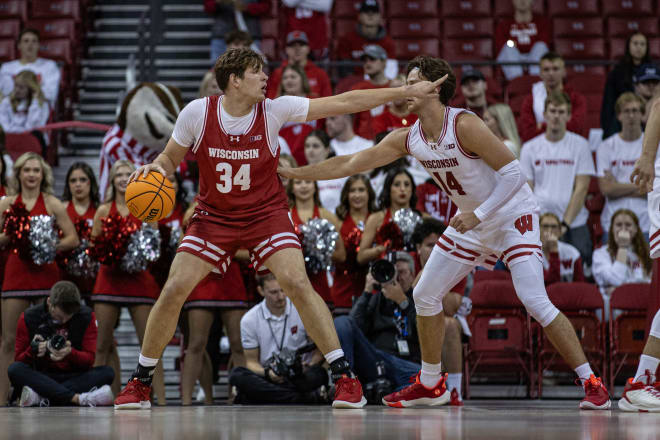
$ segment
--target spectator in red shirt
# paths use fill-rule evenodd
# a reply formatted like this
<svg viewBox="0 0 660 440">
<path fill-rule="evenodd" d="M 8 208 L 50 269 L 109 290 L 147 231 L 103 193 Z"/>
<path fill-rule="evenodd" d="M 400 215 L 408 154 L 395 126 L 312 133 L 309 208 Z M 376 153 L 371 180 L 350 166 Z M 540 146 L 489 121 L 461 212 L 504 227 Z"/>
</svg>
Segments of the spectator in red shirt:
<svg viewBox="0 0 660 440">
<path fill-rule="evenodd" d="M 287 43 L 285 51 L 287 58 L 280 67 L 271 74 L 268 82 L 267 97 L 273 100 L 276 96 L 281 82 L 283 69 L 290 64 L 295 65 L 303 69 L 309 84 L 309 89 L 308 98 L 315 98 L 332 95 L 332 90 L 329 78 L 326 72 L 307 58 L 310 52 L 309 40 L 306 33 L 301 31 L 292 31 L 287 36 Z"/>
<path fill-rule="evenodd" d="M 332 8 L 333 0 L 282 0 L 283 5 L 280 8 L 280 14 L 283 18 L 284 28 L 282 35 L 287 35 L 293 31 L 299 31 L 304 32 L 310 37 L 309 44 L 313 56 L 316 60 L 327 58 L 329 46 L 327 24 L 327 15 Z"/>
<path fill-rule="evenodd" d="M 369 79 L 359 82 L 352 87 L 351 90 L 373 89 L 390 87 L 390 81 L 385 75 L 385 69 L 387 58 L 387 53 L 383 48 L 377 45 L 369 45 L 364 47 L 364 53 L 362 57 L 364 70 Z M 372 127 L 372 118 L 381 114 L 384 110 L 384 106 L 379 106 L 375 108 L 356 114 L 354 120 L 354 129 L 357 135 L 367 139 L 372 139 L 376 133 Z"/>
<path fill-rule="evenodd" d="M 408 111 L 408 102 L 404 99 L 391 101 L 387 104 L 381 114 L 372 118 L 372 129 L 373 133 L 378 134 L 384 132 L 389 132 L 395 129 L 403 127 L 408 127 L 415 123 L 418 115 L 412 114 Z M 405 76 L 399 75 L 389 83 L 389 87 L 397 87 L 405 85 Z"/>
<path fill-rule="evenodd" d="M 568 243 L 558 241 L 561 234 L 561 223 L 558 217 L 552 213 L 545 213 L 539 217 L 540 229 L 540 237 L 542 242 L 544 275 L 545 284 L 548 285 L 557 282 L 584 282 L 583 265 L 580 253 L 575 247 Z"/>
<path fill-rule="evenodd" d="M 364 0 L 360 7 L 358 17 L 358 22 L 355 30 L 343 36 L 339 36 L 339 40 L 336 49 L 336 59 L 359 62 L 364 54 L 364 46 L 376 44 L 383 48 L 387 54 L 386 58 L 392 59 L 396 58 L 394 41 L 387 35 L 384 27 L 379 4 L 377 0 Z M 352 72 L 356 74 L 362 74 L 362 67 L 356 66 Z M 342 76 L 346 75 L 352 70 L 350 69 L 341 69 Z M 396 71 L 391 77 L 396 76 Z"/>
<path fill-rule="evenodd" d="M 99 406 L 112 404 L 114 398 L 110 386 L 115 375 L 111 367 L 105 366 L 93 367 L 95 357 L 97 333 L 96 319 L 92 310 L 88 307 L 82 305 L 78 288 L 71 281 L 58 281 L 51 289 L 50 295 L 46 301 L 28 308 L 19 318 L 16 333 L 15 362 L 8 367 L 8 375 L 16 391 L 21 392 L 20 406 L 61 405 Z"/>
<path fill-rule="evenodd" d="M 533 15 L 532 10 L 533 0 L 512 0 L 514 11 L 514 17 L 502 19 L 497 26 L 495 36 L 495 50 L 498 54 L 497 61 L 504 62 L 530 62 L 535 63 L 539 61 L 542 55 L 548 52 L 551 36 L 551 27 L 550 22 L 546 17 Z M 509 80 L 523 75 L 523 66 L 519 65 L 501 66 L 505 77 Z M 538 67 L 534 65 L 529 65 L 529 74 L 538 75 Z"/>
<path fill-rule="evenodd" d="M 465 108 L 472 111 L 482 118 L 485 111 L 488 106 L 495 103 L 491 98 L 487 96 L 487 83 L 482 72 L 474 69 L 463 72 L 460 81 L 461 91 L 461 95 L 454 99 L 451 106 Z"/>
<path fill-rule="evenodd" d="M 440 221 L 444 224 L 448 224 L 457 211 L 457 207 L 448 196 L 437 184 L 431 177 L 427 181 L 421 184 L 416 186 L 417 202 L 416 209 L 421 212 L 423 217 L 430 217 Z"/>
<path fill-rule="evenodd" d="M 523 142 L 531 139 L 545 132 L 546 126 L 544 115 L 545 101 L 550 92 L 563 92 L 568 95 L 571 105 L 571 117 L 567 124 L 567 130 L 578 134 L 584 137 L 588 136 L 585 124 L 587 108 L 585 97 L 569 86 L 564 84 L 566 73 L 563 58 L 554 52 L 549 52 L 541 57 L 540 66 L 540 76 L 542 81 L 535 83 L 532 87 L 532 93 L 523 99 L 519 119 L 519 129 L 521 138 Z"/>
</svg>

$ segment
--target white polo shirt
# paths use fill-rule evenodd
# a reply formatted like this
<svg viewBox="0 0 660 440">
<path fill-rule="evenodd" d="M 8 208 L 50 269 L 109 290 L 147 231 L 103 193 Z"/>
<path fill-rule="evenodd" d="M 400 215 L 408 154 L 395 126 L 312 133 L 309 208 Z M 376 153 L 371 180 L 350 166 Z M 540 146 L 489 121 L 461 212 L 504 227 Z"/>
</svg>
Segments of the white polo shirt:
<svg viewBox="0 0 660 440">
<path fill-rule="evenodd" d="M 537 197 L 542 213 L 550 212 L 562 219 L 570 201 L 577 175 L 583 175 L 594 176 L 595 172 L 593 161 L 587 140 L 581 136 L 567 131 L 563 139 L 557 142 L 551 142 L 546 139 L 545 133 L 540 135 L 525 143 L 521 150 L 520 164 L 523 171 L 534 184 L 534 193 Z M 570 227 L 573 228 L 585 225 L 589 214 L 583 205 Z"/>
<path fill-rule="evenodd" d="M 264 367 L 268 359 L 272 357 L 273 353 L 279 353 L 281 346 L 294 350 L 308 344 L 307 335 L 300 317 L 292 302 L 287 298 L 285 312 L 280 316 L 274 316 L 267 307 L 265 299 L 250 309 L 242 318 L 240 323 L 241 335 L 241 342 L 244 349 L 252 349 L 259 348 L 260 364 Z"/>
<path fill-rule="evenodd" d="M 366 139 L 356 135 L 348 141 L 340 141 L 335 138 L 331 139 L 330 146 L 337 156 L 343 155 L 347 155 L 355 153 L 369 148 L 374 145 L 372 141 Z"/>
<path fill-rule="evenodd" d="M 633 141 L 624 141 L 617 132 L 605 140 L 599 147 L 597 151 L 597 177 L 604 177 L 606 170 L 610 172 L 618 183 L 630 183 L 630 177 L 637 159 L 641 156 L 643 135 Z M 609 231 L 612 216 L 618 209 L 628 209 L 636 214 L 639 220 L 642 231 L 648 234 L 650 226 L 646 196 L 642 197 L 629 196 L 615 199 L 606 198 L 606 202 L 601 215 L 601 223 L 604 231 Z"/>
</svg>

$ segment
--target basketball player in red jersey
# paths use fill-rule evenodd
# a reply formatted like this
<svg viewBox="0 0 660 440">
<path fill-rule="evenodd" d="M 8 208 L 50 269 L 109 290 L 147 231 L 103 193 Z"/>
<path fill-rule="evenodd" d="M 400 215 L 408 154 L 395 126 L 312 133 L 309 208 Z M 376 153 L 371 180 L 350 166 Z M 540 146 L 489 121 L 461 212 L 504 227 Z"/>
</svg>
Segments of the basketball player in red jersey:
<svg viewBox="0 0 660 440">
<path fill-rule="evenodd" d="M 198 205 L 171 267 L 169 277 L 155 306 L 150 314 L 138 366 L 127 386 L 115 399 L 115 409 L 148 408 L 151 379 L 155 365 L 174 332 L 181 307 L 194 286 L 214 268 L 225 272 L 238 248 L 249 249 L 256 270 L 267 269 L 274 274 L 300 314 L 307 331 L 330 365 L 336 386 L 333 407 L 360 408 L 366 403 L 361 388 L 341 350 L 329 310 L 319 295 L 315 293 L 307 277 L 303 258 L 288 210 L 286 196 L 277 173 L 279 150 L 276 135 L 284 123 L 309 121 L 336 115 L 363 111 L 402 97 L 437 97 L 437 89 L 444 79 L 396 88 L 347 92 L 337 96 L 314 99 L 286 96 L 273 100 L 265 99 L 267 80 L 261 56 L 248 49 L 233 49 L 219 58 L 214 68 L 218 84 L 226 95 L 194 100 L 179 114 L 172 137 L 161 155 L 152 163 L 138 169 L 130 178 L 153 171 L 168 175 L 172 173 L 190 149 L 195 154 L 200 174 L 200 193 L 197 198 Z"/>
<path fill-rule="evenodd" d="M 520 169 L 519 163 L 505 145 L 493 135 L 479 117 L 468 111 L 447 106 L 456 88 L 456 80 L 447 61 L 421 55 L 408 63 L 407 84 L 413 85 L 421 81 L 448 76 L 439 93 L 439 98 L 408 98 L 410 111 L 420 117 L 411 127 L 395 130 L 376 146 L 351 155 L 336 157 L 320 163 L 299 168 L 279 170 L 284 177 L 296 179 L 333 179 L 351 175 L 390 163 L 408 154 L 415 156 L 460 209 L 436 244 L 414 289 L 414 299 L 422 356 L 422 368 L 414 383 L 400 391 L 384 397 L 382 402 L 395 408 L 417 405 L 444 405 L 450 400 L 440 365 L 444 336 L 443 296 L 478 264 L 491 270 L 499 257 L 509 266 L 517 294 L 529 313 L 541 324 L 550 340 L 569 365 L 574 368 L 583 385 L 586 396 L 579 405 L 583 409 L 609 409 L 611 404 L 607 390 L 591 370 L 570 321 L 549 301 L 544 284 L 537 202 Z"/>
</svg>

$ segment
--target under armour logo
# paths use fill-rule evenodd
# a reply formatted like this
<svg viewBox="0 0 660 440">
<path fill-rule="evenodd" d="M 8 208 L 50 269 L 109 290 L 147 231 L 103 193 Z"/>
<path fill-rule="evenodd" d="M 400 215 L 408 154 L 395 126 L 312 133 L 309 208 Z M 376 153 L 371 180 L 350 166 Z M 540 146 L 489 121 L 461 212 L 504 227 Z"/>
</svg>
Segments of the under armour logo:
<svg viewBox="0 0 660 440">
<path fill-rule="evenodd" d="M 231 136 L 230 134 L 229 138 L 230 136 L 230 141 L 233 142 L 239 142 L 240 140 L 240 136 Z"/>
</svg>

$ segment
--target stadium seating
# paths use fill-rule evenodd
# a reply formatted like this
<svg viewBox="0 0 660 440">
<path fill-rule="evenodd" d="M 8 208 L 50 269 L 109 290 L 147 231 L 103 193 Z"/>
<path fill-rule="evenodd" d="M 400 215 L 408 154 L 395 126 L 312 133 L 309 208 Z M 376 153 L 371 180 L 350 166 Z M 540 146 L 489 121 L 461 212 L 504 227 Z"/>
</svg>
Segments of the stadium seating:
<svg viewBox="0 0 660 440">
<path fill-rule="evenodd" d="M 494 20 L 491 18 L 455 18 L 457 19 L 445 20 L 444 21 L 442 26 L 444 38 L 468 38 L 489 37 L 493 35 L 495 29 L 494 24 Z"/>
<path fill-rule="evenodd" d="M 609 40 L 610 51 L 609 49 L 609 59 L 617 59 L 621 58 L 624 54 L 625 50 L 626 38 L 613 38 Z M 648 38 L 649 49 L 649 53 L 652 59 L 656 59 L 660 58 L 660 38 L 656 37 L 652 38 Z"/>
<path fill-rule="evenodd" d="M 264 18 L 260 20 L 260 26 L 261 34 L 262 38 L 277 38 L 279 34 L 279 26 L 278 19 L 274 18 Z"/>
<path fill-rule="evenodd" d="M 511 0 L 494 0 L 494 15 L 497 17 L 512 17 L 514 12 L 512 2 Z M 536 0 L 532 4 L 532 8 L 533 14 L 540 15 L 544 14 L 545 11 L 544 6 L 545 2 Z"/>
<path fill-rule="evenodd" d="M 19 34 L 21 27 L 21 23 L 20 19 L 14 18 L 7 19 L 0 19 L 0 38 L 7 38 L 14 39 Z"/>
<path fill-rule="evenodd" d="M 640 16 L 653 14 L 653 0 L 603 0 L 602 5 L 603 15 L 608 16 L 636 15 Z"/>
<path fill-rule="evenodd" d="M 268 59 L 273 60 L 277 60 L 280 58 L 277 49 L 277 39 L 273 38 L 263 38 L 260 44 L 260 48 L 262 52 Z"/>
<path fill-rule="evenodd" d="M 28 4 L 27 0 L 7 0 L 0 2 L 0 18 L 17 18 L 23 21 L 27 21 Z"/>
<path fill-rule="evenodd" d="M 613 389 L 615 380 L 622 373 L 635 368 L 642 353 L 646 340 L 646 317 L 648 302 L 648 298 L 650 294 L 650 284 L 629 284 L 620 286 L 612 292 L 610 302 L 610 319 L 609 323 L 610 347 L 609 384 L 609 388 Z"/>
<path fill-rule="evenodd" d="M 20 134 L 12 133 L 5 133 L 5 147 L 7 152 L 14 161 L 23 154 L 27 152 L 34 152 L 41 155 L 43 152 L 43 148 L 41 142 L 33 135 L 29 133 Z"/>
<path fill-rule="evenodd" d="M 462 0 L 460 1 L 450 1 L 442 2 L 442 16 L 446 18 L 449 17 L 487 17 L 491 16 L 491 0 Z"/>
<path fill-rule="evenodd" d="M 493 42 L 491 38 L 478 38 L 470 39 L 467 38 L 463 39 L 447 39 L 442 42 L 443 48 L 443 57 L 452 61 L 455 62 L 478 60 L 491 60 L 493 57 Z"/>
<path fill-rule="evenodd" d="M 392 39 L 406 39 L 410 38 L 414 39 L 421 38 L 430 38 L 438 36 L 438 30 L 441 28 L 439 19 L 435 18 L 423 18 L 419 19 L 392 19 L 389 23 L 389 34 Z"/>
<path fill-rule="evenodd" d="M 334 35 L 336 36 L 335 45 L 341 37 L 353 31 L 356 27 L 356 23 L 355 19 L 335 19 L 334 22 Z"/>
<path fill-rule="evenodd" d="M 361 0 L 335 0 L 333 6 L 332 12 L 331 13 L 333 17 L 338 18 L 350 18 L 353 20 L 355 20 L 359 11 L 360 6 L 362 2 Z M 379 1 L 382 10 L 384 5 L 382 1 Z M 276 4 L 279 2 L 274 2 L 272 3 Z"/>
<path fill-rule="evenodd" d="M 555 51 L 560 54 L 565 59 L 605 59 L 607 55 L 604 38 L 580 38 L 578 39 L 570 37 L 572 38 L 554 38 Z"/>
<path fill-rule="evenodd" d="M 392 0 L 388 0 L 386 6 L 387 18 L 410 18 L 414 17 L 423 18 L 433 18 L 438 16 L 438 3 L 434 1 L 414 0 L 410 1 Z"/>
<path fill-rule="evenodd" d="M 609 37 L 615 37 L 628 38 L 632 32 L 641 32 L 648 37 L 657 36 L 658 34 L 658 18 L 651 16 L 646 16 L 642 17 L 609 17 L 607 20 L 607 33 Z"/>
<path fill-rule="evenodd" d="M 395 40 L 395 48 L 398 59 L 411 59 L 420 54 L 429 55 L 435 57 L 439 57 L 440 53 L 439 40 L 436 38 L 429 38 L 425 39 L 417 39 Z"/>
<path fill-rule="evenodd" d="M 0 39 L 0 62 L 10 61 L 16 58 L 16 52 L 17 54 L 16 46 L 16 42 L 13 38 L 11 39 Z"/>
<path fill-rule="evenodd" d="M 598 0 L 552 0 L 548 2 L 548 15 L 552 17 L 561 16 L 575 17 L 578 16 L 596 16 L 600 14 L 600 8 L 599 10 Z"/>
<path fill-rule="evenodd" d="M 569 18 L 563 17 L 553 19 L 553 23 L 552 27 L 554 37 L 575 37 L 579 38 L 588 37 L 599 37 L 603 35 L 603 20 L 599 17 L 583 17 Z"/>
</svg>

